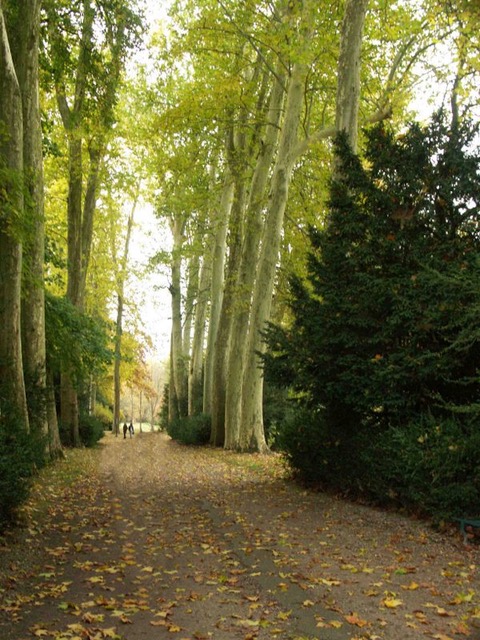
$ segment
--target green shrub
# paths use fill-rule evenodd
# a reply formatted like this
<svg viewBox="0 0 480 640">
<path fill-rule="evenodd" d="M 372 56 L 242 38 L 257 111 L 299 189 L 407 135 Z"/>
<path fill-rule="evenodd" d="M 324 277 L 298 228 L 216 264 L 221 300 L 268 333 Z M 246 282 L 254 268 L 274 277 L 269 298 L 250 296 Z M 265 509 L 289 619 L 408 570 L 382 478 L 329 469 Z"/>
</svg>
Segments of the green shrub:
<svg viewBox="0 0 480 640">
<path fill-rule="evenodd" d="M 161 431 L 168 431 L 168 425 L 169 419 L 168 421 L 169 408 L 168 410 L 169 404 L 169 383 L 164 385 L 163 393 L 162 402 L 159 413 L 159 427 Z"/>
<path fill-rule="evenodd" d="M 19 506 L 25 501 L 28 496 L 32 478 L 38 469 L 44 465 L 45 440 L 40 437 L 27 432 L 16 424 L 6 424 L 6 420 L 0 414 L 0 530 L 12 521 Z"/>
<path fill-rule="evenodd" d="M 369 470 L 368 493 L 373 497 L 383 501 L 389 498 L 399 504 L 431 516 L 438 520 L 464 516 L 480 517 L 480 432 L 473 421 L 469 426 L 463 421 L 453 418 L 441 421 L 428 414 L 402 428 L 392 428 L 370 447 L 362 452 L 362 462 Z"/>
<path fill-rule="evenodd" d="M 93 415 L 92 416 L 82 413 L 79 419 L 79 432 L 81 444 L 87 447 L 92 447 L 104 436 L 104 431 L 110 429 L 110 423 L 106 423 L 103 419 Z M 59 431 L 62 444 L 67 447 L 73 446 L 72 438 L 70 428 L 59 422 Z"/>
<path fill-rule="evenodd" d="M 263 412 L 265 436 L 268 445 L 272 451 L 278 450 L 278 440 L 280 436 L 280 426 L 284 419 L 286 414 L 290 411 L 290 403 L 288 399 L 288 390 L 274 386 L 266 378 L 264 384 L 263 408 Z"/>
<path fill-rule="evenodd" d="M 187 445 L 203 445 L 208 443 L 210 439 L 211 429 L 211 417 L 205 414 L 198 414 L 200 415 L 179 418 L 170 422 L 167 428 L 167 433 L 173 439 Z"/>
<path fill-rule="evenodd" d="M 328 461 L 325 456 L 326 451 L 327 435 L 326 425 L 320 413 L 310 411 L 303 407 L 293 407 L 285 413 L 283 420 L 278 423 L 277 446 L 286 458 L 289 465 L 296 475 L 308 482 L 325 483 L 328 479 Z"/>
<path fill-rule="evenodd" d="M 107 430 L 109 425 L 104 424 L 97 416 L 81 415 L 79 423 L 79 427 L 80 439 L 83 445 L 87 447 L 92 447 L 103 437 L 105 428 Z"/>
</svg>

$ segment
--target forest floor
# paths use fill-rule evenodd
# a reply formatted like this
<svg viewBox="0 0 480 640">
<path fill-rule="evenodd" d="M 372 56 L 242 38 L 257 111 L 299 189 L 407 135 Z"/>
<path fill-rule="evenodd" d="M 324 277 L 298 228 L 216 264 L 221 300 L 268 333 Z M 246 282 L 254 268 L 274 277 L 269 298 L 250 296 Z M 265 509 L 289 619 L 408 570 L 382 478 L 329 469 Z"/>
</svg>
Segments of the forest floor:
<svg viewBox="0 0 480 640">
<path fill-rule="evenodd" d="M 60 640 L 163 640 L 266 640 L 336 640 L 359 639 L 412 640 L 420 638 L 480 640 L 480 546 L 466 546 L 458 533 L 439 534 L 425 522 L 303 489 L 288 479 L 279 457 L 236 454 L 210 448 L 188 448 L 175 443 L 163 434 L 142 433 L 126 439 L 107 434 L 97 449 L 67 452 L 67 459 L 43 471 L 22 514 L 23 524 L 0 539 L 0 639 L 7 640 L 55 639 Z"/>
</svg>

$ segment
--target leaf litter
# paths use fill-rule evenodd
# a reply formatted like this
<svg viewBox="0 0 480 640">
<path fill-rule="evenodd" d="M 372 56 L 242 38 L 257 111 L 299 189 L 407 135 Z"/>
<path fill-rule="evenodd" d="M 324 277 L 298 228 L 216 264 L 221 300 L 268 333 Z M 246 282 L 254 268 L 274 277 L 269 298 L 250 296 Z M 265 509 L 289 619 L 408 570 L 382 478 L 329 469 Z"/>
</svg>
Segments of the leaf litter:
<svg viewBox="0 0 480 640">
<path fill-rule="evenodd" d="M 143 434 L 126 441 L 107 433 L 99 449 L 68 452 L 67 460 L 44 471 L 22 515 L 22 525 L 0 540 L 0 637 L 4 640 L 54 639 L 59 640 L 128 640 L 164 638 L 183 640 L 248 640 L 277 638 L 292 640 L 388 639 L 392 640 L 480 638 L 479 549 L 464 546 L 460 536 L 442 536 L 423 522 L 342 500 L 334 496 L 304 490 L 289 480 L 279 457 L 239 454 L 211 448 L 187 448 L 172 441 L 163 434 Z"/>
</svg>

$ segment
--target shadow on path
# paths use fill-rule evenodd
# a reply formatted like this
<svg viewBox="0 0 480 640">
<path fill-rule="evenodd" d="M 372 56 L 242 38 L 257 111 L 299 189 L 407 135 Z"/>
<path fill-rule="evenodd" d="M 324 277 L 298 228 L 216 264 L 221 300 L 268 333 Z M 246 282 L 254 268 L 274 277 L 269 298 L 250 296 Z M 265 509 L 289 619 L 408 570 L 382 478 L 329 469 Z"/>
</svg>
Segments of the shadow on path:
<svg viewBox="0 0 480 640">
<path fill-rule="evenodd" d="M 46 521 L 25 532 L 20 546 L 4 548 L 0 556 L 0 639 L 5 640 L 29 640 L 36 637 L 82 640 L 122 639 L 247 640 L 276 638 L 294 640 L 343 640 L 361 638 L 397 640 L 479 638 L 480 608 L 478 597 L 478 551 L 468 551 L 456 540 L 449 541 L 429 530 L 427 525 L 392 514 L 304 491 L 282 479 L 266 459 L 245 457 L 216 450 L 182 447 L 161 434 L 138 434 L 127 440 L 106 435 L 96 471 L 55 498 Z"/>
</svg>

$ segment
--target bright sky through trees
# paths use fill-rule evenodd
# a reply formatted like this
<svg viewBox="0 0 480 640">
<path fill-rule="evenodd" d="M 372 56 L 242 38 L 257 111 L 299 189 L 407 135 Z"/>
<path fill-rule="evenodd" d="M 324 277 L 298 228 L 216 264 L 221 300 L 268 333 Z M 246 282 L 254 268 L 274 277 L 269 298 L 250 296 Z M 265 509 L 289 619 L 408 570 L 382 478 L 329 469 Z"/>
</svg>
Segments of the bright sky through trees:
<svg viewBox="0 0 480 640">
<path fill-rule="evenodd" d="M 168 357 L 171 325 L 170 293 L 168 289 L 169 283 L 166 268 L 156 267 L 152 272 L 139 278 L 134 277 L 130 286 L 132 299 L 138 308 L 145 331 L 152 339 L 152 353 L 162 359 Z M 144 274 L 149 260 L 157 251 L 169 249 L 171 241 L 169 232 L 161 227 L 161 223 L 156 218 L 150 205 L 138 210 L 136 218 L 137 222 L 132 239 L 132 267 Z M 443 85 L 436 85 L 430 68 L 428 73 L 420 77 L 416 91 L 416 96 L 411 105 L 414 116 L 425 122 L 445 97 L 440 91 L 451 90 Z M 145 13 L 149 28 L 143 49 L 138 60 L 142 65 L 149 62 L 148 42 L 153 32 L 168 20 L 167 12 L 172 0 L 145 0 Z M 439 42 L 435 56 L 443 64 L 449 52 L 448 46 Z M 432 67 L 436 66 L 434 57 Z M 404 3 L 409 4 L 409 0 Z"/>
</svg>

